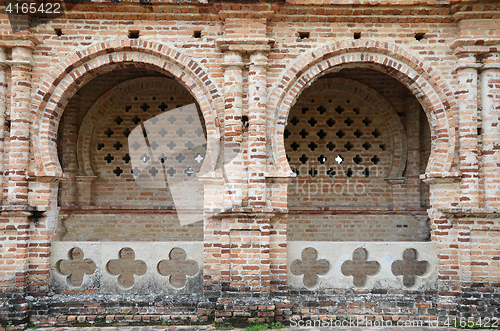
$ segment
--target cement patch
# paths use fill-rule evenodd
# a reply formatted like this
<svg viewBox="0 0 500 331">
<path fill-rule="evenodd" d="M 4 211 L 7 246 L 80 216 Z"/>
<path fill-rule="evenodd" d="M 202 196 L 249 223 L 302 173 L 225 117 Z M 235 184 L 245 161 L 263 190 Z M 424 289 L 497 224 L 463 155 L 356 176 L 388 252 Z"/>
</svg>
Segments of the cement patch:
<svg viewBox="0 0 500 331">
<path fill-rule="evenodd" d="M 307 241 L 288 242 L 288 284 L 291 289 L 309 288 L 314 289 L 349 289 L 353 288 L 370 289 L 395 289 L 428 290 L 436 288 L 437 274 L 437 259 L 435 243 L 429 242 L 329 242 Z M 291 265 L 297 260 L 301 260 L 303 250 L 311 247 L 317 249 L 317 260 L 326 259 L 330 267 L 326 274 L 318 274 L 318 281 L 312 286 L 304 285 L 303 275 L 299 275 L 291 273 Z M 363 248 L 367 251 L 366 261 L 375 261 L 379 263 L 379 270 L 372 275 L 366 275 L 366 280 L 362 286 L 354 286 L 353 276 L 347 276 L 342 273 L 342 265 L 347 261 L 352 261 L 354 251 L 359 248 Z M 428 265 L 424 273 L 415 276 L 414 286 L 405 286 L 403 281 L 404 275 L 394 275 L 392 271 L 392 264 L 397 261 L 403 261 L 403 254 L 408 249 L 414 249 L 417 253 L 416 261 L 427 261 Z"/>
<path fill-rule="evenodd" d="M 101 294 L 183 294 L 198 293 L 202 291 L 203 267 L 203 242 L 74 242 L 65 242 L 53 242 L 51 252 L 51 289 L 76 291 L 95 290 Z M 194 276 L 186 275 L 186 285 L 179 288 L 171 284 L 170 277 L 161 275 L 158 271 L 158 265 L 161 260 L 169 260 L 169 253 L 176 247 L 182 248 L 186 253 L 186 261 L 195 261 L 198 270 Z M 146 265 L 146 273 L 142 275 L 134 273 L 133 284 L 128 287 L 120 285 L 117 274 L 113 275 L 108 269 L 108 261 L 120 259 L 120 251 L 124 248 L 129 248 L 133 250 L 136 261 L 143 261 Z M 58 268 L 58 262 L 62 260 L 70 260 L 69 251 L 76 246 L 83 251 L 83 259 L 91 259 L 97 267 L 94 273 L 84 275 L 81 286 L 74 286 Z"/>
</svg>

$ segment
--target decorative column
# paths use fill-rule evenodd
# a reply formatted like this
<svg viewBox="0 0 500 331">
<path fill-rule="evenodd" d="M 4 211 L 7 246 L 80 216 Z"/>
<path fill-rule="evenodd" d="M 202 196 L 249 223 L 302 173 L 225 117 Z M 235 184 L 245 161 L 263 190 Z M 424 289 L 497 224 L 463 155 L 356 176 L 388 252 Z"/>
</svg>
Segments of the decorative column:
<svg viewBox="0 0 500 331">
<path fill-rule="evenodd" d="M 420 157 L 420 106 L 415 97 L 410 97 L 405 99 L 404 103 L 407 111 L 406 114 L 406 125 L 407 141 L 408 145 L 406 174 L 407 178 L 406 183 L 406 206 L 417 208 L 421 206 L 420 173 L 421 162 Z"/>
<path fill-rule="evenodd" d="M 266 178 L 267 156 L 266 146 L 267 138 L 267 132 L 269 124 L 266 106 L 268 101 L 267 86 L 267 77 L 269 45 L 263 44 L 260 50 L 252 52 L 249 59 L 248 86 L 248 105 L 249 123 L 248 156 L 249 162 L 248 169 L 248 196 L 249 206 L 254 211 L 261 211 L 257 224 L 260 224 L 261 264 L 261 295 L 271 296 L 286 295 L 287 284 L 286 263 L 287 259 L 286 245 L 286 217 L 282 214 L 271 214 L 266 211 L 268 197 L 266 192 L 269 186 L 274 188 L 279 185 L 276 179 L 271 179 L 269 184 Z"/>
<path fill-rule="evenodd" d="M 7 262 L 5 274 L 2 278 L 1 287 L 7 286 L 6 290 L 2 289 L 4 293 L 8 293 L 6 300 L 9 310 L 6 314 L 6 319 L 12 321 L 14 325 L 26 325 L 28 321 L 28 303 L 25 297 L 28 290 L 29 260 L 29 248 L 31 228 L 30 224 L 31 208 L 28 204 L 28 180 L 27 175 L 29 156 L 31 89 L 32 49 L 28 47 L 16 46 L 11 49 L 11 60 L 4 61 L 11 67 L 10 112 L 11 123 L 10 128 L 10 134 L 8 171 L 9 175 L 7 186 L 7 198 L 3 200 L 4 204 L 1 223 L 6 237 L 3 245 L 8 254 L 3 256 L 3 260 Z"/>
<path fill-rule="evenodd" d="M 226 318 L 265 321 L 279 320 L 283 316 L 275 316 L 275 311 L 283 299 L 272 297 L 279 291 L 279 295 L 286 295 L 286 219 L 272 212 L 267 208 L 266 193 L 267 186 L 266 177 L 266 145 L 268 122 L 267 117 L 267 55 L 271 48 L 272 41 L 266 38 L 266 18 L 256 19 L 250 30 L 248 20 L 235 19 L 226 19 L 226 37 L 219 40 L 218 44 L 223 53 L 225 114 L 224 121 L 221 125 L 224 139 L 224 173 L 225 187 L 223 212 L 206 218 L 204 224 L 204 296 L 216 304 L 215 320 L 218 324 L 224 322 Z M 248 113 L 248 135 L 243 130 L 243 123 Z M 248 90 L 246 102 L 243 103 L 244 82 Z M 248 72 L 246 83 L 242 77 L 247 67 Z M 248 33 L 256 33 L 249 38 Z"/>
<path fill-rule="evenodd" d="M 223 291 L 227 291 L 230 271 L 229 254 L 230 231 L 226 230 L 223 224 L 226 217 L 231 218 L 233 207 L 241 207 L 243 190 L 242 183 L 247 181 L 246 176 L 243 172 L 242 140 L 243 82 L 243 65 L 241 53 L 229 50 L 224 46 L 225 51 L 223 55 L 224 81 L 224 118 L 221 122 L 221 127 L 223 143 L 223 173 L 224 189 L 222 203 L 222 210 L 218 211 L 205 213 L 204 228 L 204 296 L 213 300 L 220 298 Z M 213 200 L 217 195 L 214 189 L 218 183 L 217 179 L 210 180 L 204 179 L 205 191 L 207 193 L 207 183 L 211 185 L 212 193 L 209 197 Z M 205 194 L 205 205 L 207 205 L 207 194 Z"/>
<path fill-rule="evenodd" d="M 483 64 L 480 72 L 481 84 L 482 116 L 482 151 L 483 159 L 482 170 L 484 181 L 484 201 L 486 207 L 500 207 L 500 125 L 499 121 L 500 117 L 500 53 L 495 52 L 484 55 L 482 59 Z"/>
<path fill-rule="evenodd" d="M 31 71 L 33 66 L 32 61 L 32 49 L 25 47 L 14 47 L 12 50 L 12 60 L 7 62 L 11 67 L 11 117 L 10 140 L 9 167 L 9 174 L 8 191 L 6 204 L 13 205 L 26 205 L 28 198 L 28 185 L 27 174 L 29 159 L 29 151 L 31 104 Z"/>
<path fill-rule="evenodd" d="M 6 59 L 6 49 L 0 46 L 0 200 L 4 201 L 3 200 L 4 178 L 4 164 L 7 158 L 7 155 L 5 149 L 5 130 L 6 108 L 6 94 L 7 80 L 6 73 L 8 66 Z"/>
<path fill-rule="evenodd" d="M 249 93 L 248 97 L 249 119 L 249 137 L 248 141 L 249 163 L 248 167 L 249 171 L 248 191 L 249 195 L 249 205 L 252 207 L 266 207 L 266 180 L 265 176 L 266 166 L 266 129 L 267 131 L 266 118 L 267 90 L 266 91 L 267 79 L 267 70 L 268 62 L 267 53 L 258 51 L 250 54 L 250 61 L 248 77 L 248 87 Z"/>
<path fill-rule="evenodd" d="M 62 136 L 60 142 L 60 147 L 62 152 L 61 159 L 61 164 L 64 174 L 64 180 L 62 181 L 61 198 L 61 206 L 73 206 L 77 204 L 77 184 L 76 177 L 78 169 L 77 158 L 77 141 L 78 103 L 78 96 L 75 95 L 67 105 L 61 120 L 61 132 Z"/>
<path fill-rule="evenodd" d="M 482 65 L 476 62 L 476 57 L 474 53 L 465 53 L 460 55 L 456 71 L 458 78 L 457 101 L 459 108 L 459 135 L 460 149 L 459 151 L 461 179 L 460 188 L 460 203 L 462 207 L 479 207 L 481 204 L 480 199 L 478 155 L 477 99 L 477 69 Z"/>
<path fill-rule="evenodd" d="M 242 203 L 243 187 L 247 180 L 243 173 L 242 138 L 243 84 L 243 76 L 242 72 L 243 66 L 242 57 L 241 53 L 234 51 L 226 51 L 224 54 L 224 99 L 225 106 L 224 117 L 224 132 L 223 136 L 224 142 L 224 174 L 225 178 L 224 209 L 230 209 L 234 207 L 240 207 Z"/>
</svg>

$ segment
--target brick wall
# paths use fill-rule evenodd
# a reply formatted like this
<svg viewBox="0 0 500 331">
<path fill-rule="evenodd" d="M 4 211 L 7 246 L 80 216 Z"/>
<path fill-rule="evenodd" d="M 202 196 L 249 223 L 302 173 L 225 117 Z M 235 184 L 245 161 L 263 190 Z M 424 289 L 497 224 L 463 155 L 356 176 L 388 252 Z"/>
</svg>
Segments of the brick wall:
<svg viewBox="0 0 500 331">
<path fill-rule="evenodd" d="M 65 241 L 125 241 L 129 240 L 144 241 L 203 241 L 203 227 L 201 222 L 185 225 L 181 225 L 174 208 L 162 212 L 155 209 L 149 209 L 142 208 L 133 210 L 133 208 L 117 210 L 114 208 L 107 210 L 105 208 L 97 209 L 88 209 L 84 208 L 75 210 L 67 209 L 62 211 L 60 218 L 60 227 L 58 231 L 58 239 Z"/>
<path fill-rule="evenodd" d="M 372 210 L 369 211 L 361 209 L 357 211 L 350 209 L 349 214 L 344 210 L 320 210 L 316 211 L 300 210 L 293 208 L 290 212 L 288 219 L 288 240 L 294 241 L 298 240 L 321 241 L 422 241 L 429 239 L 429 227 L 426 213 L 422 211 L 394 212 L 387 212 Z"/>
</svg>

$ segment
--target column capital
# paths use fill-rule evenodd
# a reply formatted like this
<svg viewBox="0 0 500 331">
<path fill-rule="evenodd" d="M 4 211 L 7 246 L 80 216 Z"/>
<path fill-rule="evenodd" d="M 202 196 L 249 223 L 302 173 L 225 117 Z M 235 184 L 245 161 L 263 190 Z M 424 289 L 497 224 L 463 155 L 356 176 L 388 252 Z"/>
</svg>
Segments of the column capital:
<svg viewBox="0 0 500 331">
<path fill-rule="evenodd" d="M 0 206 L 0 211 L 4 217 L 25 217 L 27 218 L 33 215 L 33 213 L 37 212 L 38 211 L 44 212 L 45 210 L 39 206 L 16 205 L 15 205 L 4 205 Z"/>
<path fill-rule="evenodd" d="M 496 48 L 499 44 L 500 40 L 499 38 L 458 38 L 453 41 L 450 46 L 454 50 L 454 54 L 458 56 L 462 54 L 470 53 L 479 54 L 477 55 L 488 53 L 492 47 Z"/>
<path fill-rule="evenodd" d="M 23 67 L 28 69 L 32 69 L 34 66 L 34 65 L 33 61 L 21 61 L 9 60 L 4 61 L 5 65 L 12 67 Z M 0 66 L 2 65 L 0 62 Z"/>
<path fill-rule="evenodd" d="M 485 54 L 481 57 L 482 63 L 482 65 L 481 70 L 494 69 L 500 69 L 500 52 L 490 52 Z"/>
<path fill-rule="evenodd" d="M 222 65 L 224 68 L 231 67 L 238 67 L 243 68 L 244 64 L 243 60 L 242 59 L 242 55 L 239 51 L 231 50 L 227 50 L 223 52 L 223 61 Z"/>
<path fill-rule="evenodd" d="M 31 48 L 23 46 L 16 46 L 12 48 L 12 59 L 10 60 L 5 61 L 9 66 L 14 67 L 24 67 L 30 69 L 34 67 L 34 65 L 32 57 L 33 50 Z"/>
<path fill-rule="evenodd" d="M 268 66 L 268 55 L 267 57 L 268 52 L 260 51 L 255 51 L 250 54 L 250 59 L 249 57 L 250 63 L 250 65 L 253 65 L 265 67 L 267 68 Z"/>
<path fill-rule="evenodd" d="M 265 52 L 270 52 L 271 48 L 275 44 L 275 40 L 262 37 L 263 38 L 258 37 L 254 38 L 222 38 L 216 41 L 217 45 L 221 50 L 222 52 L 229 51 L 236 51 L 242 53 Z"/>
<path fill-rule="evenodd" d="M 40 175 L 33 172 L 29 172 L 27 178 L 28 181 L 31 182 L 50 183 L 57 183 L 65 178 L 62 177 L 47 175 Z"/>
<path fill-rule="evenodd" d="M 482 64 L 477 62 L 476 53 L 463 53 L 458 56 L 458 60 L 456 65 L 455 66 L 454 71 L 456 71 L 466 69 L 477 69 L 481 68 Z"/>
<path fill-rule="evenodd" d="M 0 36 L 0 47 L 7 48 L 11 48 L 20 47 L 29 48 L 33 50 L 36 48 L 36 45 L 40 44 L 40 40 L 39 40 L 35 37 L 31 35 L 24 35 L 20 36 L 12 35 L 7 35 L 3 36 Z"/>
<path fill-rule="evenodd" d="M 435 172 L 429 172 L 431 173 L 420 174 L 420 179 L 427 184 L 453 183 L 461 180 L 461 174 L 458 172 L 439 173 Z"/>
</svg>

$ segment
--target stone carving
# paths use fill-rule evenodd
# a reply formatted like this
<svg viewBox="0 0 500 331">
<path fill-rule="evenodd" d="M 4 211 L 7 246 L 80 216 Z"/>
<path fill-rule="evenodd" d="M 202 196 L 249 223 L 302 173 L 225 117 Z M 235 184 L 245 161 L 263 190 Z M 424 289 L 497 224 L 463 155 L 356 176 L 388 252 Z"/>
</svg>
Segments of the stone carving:
<svg viewBox="0 0 500 331">
<path fill-rule="evenodd" d="M 367 261 L 368 254 L 365 248 L 360 247 L 355 249 L 352 255 L 353 259 L 344 262 L 341 267 L 341 271 L 344 276 L 353 276 L 353 284 L 357 287 L 363 287 L 366 282 L 367 276 L 371 276 L 376 274 L 380 268 L 380 264 L 376 261 Z"/>
<path fill-rule="evenodd" d="M 145 262 L 141 260 L 135 260 L 135 253 L 133 249 L 128 247 L 125 247 L 120 250 L 119 254 L 120 258 L 111 260 L 107 264 L 107 268 L 110 273 L 114 275 L 119 275 L 118 280 L 119 284 L 124 287 L 128 288 L 133 286 L 135 282 L 134 274 L 141 276 L 145 274 L 147 270 L 147 266 Z"/>
<path fill-rule="evenodd" d="M 416 276 L 422 276 L 427 270 L 429 263 L 426 261 L 417 261 L 417 251 L 412 248 L 408 248 L 403 253 L 403 260 L 398 260 L 393 262 L 391 268 L 392 273 L 396 276 L 403 276 L 403 285 L 407 287 L 411 287 L 415 284 Z"/>
<path fill-rule="evenodd" d="M 158 264 L 158 271 L 161 275 L 166 276 L 170 276 L 169 282 L 172 286 L 177 288 L 181 288 L 185 286 L 187 282 L 187 276 L 195 276 L 198 272 L 198 263 L 193 260 L 186 260 L 186 253 L 184 249 L 176 247 L 170 251 L 169 256 L 169 260 L 161 260 Z"/>
<path fill-rule="evenodd" d="M 291 273 L 298 276 L 304 274 L 303 282 L 306 287 L 312 287 L 317 284 L 318 280 L 318 275 L 323 275 L 328 272 L 330 267 L 330 263 L 325 259 L 317 260 L 317 250 L 312 247 L 308 247 L 303 250 L 301 254 L 302 259 L 300 260 L 298 259 L 293 261 L 290 267 Z"/>
<path fill-rule="evenodd" d="M 68 283 L 74 286 L 81 286 L 83 281 L 84 274 L 92 274 L 96 271 L 96 266 L 94 262 L 90 259 L 83 259 L 84 255 L 83 250 L 77 247 L 73 247 L 68 253 L 70 260 L 59 260 L 56 265 L 57 270 L 64 275 L 68 275 L 67 280 Z"/>
</svg>

